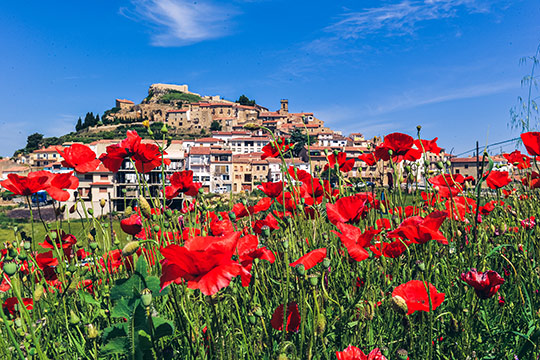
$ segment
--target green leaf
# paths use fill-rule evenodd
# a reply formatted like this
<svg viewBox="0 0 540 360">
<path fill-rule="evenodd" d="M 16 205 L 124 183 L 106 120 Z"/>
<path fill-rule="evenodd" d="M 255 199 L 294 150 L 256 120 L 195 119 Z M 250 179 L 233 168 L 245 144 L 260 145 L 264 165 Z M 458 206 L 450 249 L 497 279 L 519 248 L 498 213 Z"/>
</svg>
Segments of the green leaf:
<svg viewBox="0 0 540 360">
<path fill-rule="evenodd" d="M 157 317 L 156 317 L 152 319 L 155 330 L 154 333 L 155 338 L 158 339 L 165 336 L 169 336 L 174 334 L 174 326 L 173 322 Z"/>
<path fill-rule="evenodd" d="M 120 337 L 126 337 L 127 335 L 127 324 L 125 323 L 119 323 L 121 324 L 116 324 L 105 329 L 104 329 L 103 333 L 103 337 L 104 341 L 115 338 Z"/>
<path fill-rule="evenodd" d="M 146 278 L 146 285 L 148 289 L 152 291 L 152 295 L 153 297 L 157 297 L 162 296 L 168 294 L 169 290 L 169 287 L 167 287 L 161 291 L 160 290 L 160 281 L 158 277 L 154 276 L 150 276 Z"/>
<path fill-rule="evenodd" d="M 140 286 L 140 281 L 139 277 L 135 276 L 131 276 L 130 278 L 117 280 L 114 287 L 110 290 L 110 299 L 115 300 L 119 299 L 123 297 L 132 297 L 134 289 L 138 290 Z"/>
<path fill-rule="evenodd" d="M 113 308 L 111 312 L 111 317 L 118 318 L 129 318 L 131 315 L 133 311 L 133 304 L 129 304 L 131 303 L 126 299 L 120 299 Z"/>
<path fill-rule="evenodd" d="M 147 264 L 146 260 L 144 256 L 145 255 L 142 255 L 138 257 L 138 258 L 136 266 L 136 271 L 140 273 L 142 276 L 146 277 L 148 273 Z"/>
<path fill-rule="evenodd" d="M 151 336 L 143 330 L 139 330 L 138 333 L 139 339 L 139 348 L 144 351 L 148 350 L 152 348 L 152 343 Z"/>
<path fill-rule="evenodd" d="M 79 290 L 79 295 L 82 301 L 88 304 L 95 305 L 100 305 L 100 302 L 95 299 L 94 298 L 93 296 L 84 290 L 80 289 L 82 290 Z"/>
<path fill-rule="evenodd" d="M 118 337 L 108 341 L 101 349 L 100 352 L 101 355 L 110 355 L 120 353 L 127 353 L 129 350 L 127 337 Z"/>
</svg>

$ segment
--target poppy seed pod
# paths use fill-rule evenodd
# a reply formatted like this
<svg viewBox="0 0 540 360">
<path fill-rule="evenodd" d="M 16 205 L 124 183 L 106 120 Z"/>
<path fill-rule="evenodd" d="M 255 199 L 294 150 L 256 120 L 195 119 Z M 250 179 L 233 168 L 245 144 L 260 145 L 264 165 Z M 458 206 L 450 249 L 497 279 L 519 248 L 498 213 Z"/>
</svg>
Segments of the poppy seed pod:
<svg viewBox="0 0 540 360">
<path fill-rule="evenodd" d="M 98 247 L 98 246 L 97 242 L 91 242 L 90 241 L 89 246 L 92 251 L 95 251 Z"/>
<path fill-rule="evenodd" d="M 157 224 L 153 226 L 154 233 L 155 232 L 159 232 L 160 230 L 159 224 L 158 226 Z"/>
<path fill-rule="evenodd" d="M 309 281 L 312 286 L 316 286 L 318 284 L 318 280 L 317 276 L 314 275 L 309 277 Z"/>
<path fill-rule="evenodd" d="M 407 360 L 408 358 L 408 352 L 404 349 L 398 349 L 396 353 L 398 359 L 403 360 Z"/>
<path fill-rule="evenodd" d="M 330 267 L 331 264 L 331 260 L 328 258 L 324 258 L 322 264 L 324 265 L 322 266 L 326 268 Z"/>
<path fill-rule="evenodd" d="M 303 264 L 300 264 L 296 266 L 296 270 L 297 274 L 301 276 L 305 275 L 305 268 Z"/>
<path fill-rule="evenodd" d="M 146 288 L 141 291 L 141 301 L 144 306 L 147 307 L 152 303 L 152 291 L 147 288 Z"/>
<path fill-rule="evenodd" d="M 39 302 L 39 301 L 44 294 L 44 290 L 43 286 L 39 285 L 35 288 L 35 289 L 33 293 L 33 298 L 36 303 Z"/>
<path fill-rule="evenodd" d="M 124 212 L 126 216 L 130 216 L 132 214 L 133 210 L 131 206 L 130 206 L 126 207 L 126 208 Z"/>
<path fill-rule="evenodd" d="M 16 263 L 12 262 L 4 262 L 3 269 L 5 273 L 9 276 L 13 276 L 17 271 L 18 267 Z"/>
<path fill-rule="evenodd" d="M 92 216 L 94 212 L 92 208 L 88 208 L 90 209 L 87 209 L 87 213 L 91 216 Z"/>
</svg>

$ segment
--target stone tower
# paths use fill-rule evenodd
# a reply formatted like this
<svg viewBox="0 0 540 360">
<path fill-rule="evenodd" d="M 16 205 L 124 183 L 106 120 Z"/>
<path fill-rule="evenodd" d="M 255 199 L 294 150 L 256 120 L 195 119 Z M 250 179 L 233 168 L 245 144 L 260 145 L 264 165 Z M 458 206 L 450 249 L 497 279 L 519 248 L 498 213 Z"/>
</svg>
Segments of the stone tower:
<svg viewBox="0 0 540 360">
<path fill-rule="evenodd" d="M 287 99 L 283 99 L 279 102 L 281 103 L 281 107 L 279 111 L 280 115 L 284 115 L 288 114 L 288 101 Z"/>
</svg>

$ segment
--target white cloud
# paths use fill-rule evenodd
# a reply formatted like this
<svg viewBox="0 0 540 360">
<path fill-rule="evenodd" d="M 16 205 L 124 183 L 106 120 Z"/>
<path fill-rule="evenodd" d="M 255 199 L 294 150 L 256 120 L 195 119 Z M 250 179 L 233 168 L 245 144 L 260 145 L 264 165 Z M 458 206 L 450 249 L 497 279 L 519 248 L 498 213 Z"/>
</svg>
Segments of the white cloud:
<svg viewBox="0 0 540 360">
<path fill-rule="evenodd" d="M 348 12 L 342 15 L 339 21 L 327 27 L 326 31 L 332 33 L 341 38 L 359 38 L 372 33 L 384 32 L 389 35 L 403 35 L 413 33 L 419 24 L 424 21 L 455 17 L 459 9 L 463 9 L 469 13 L 488 12 L 490 8 L 489 4 L 483 0 L 429 0 L 421 1 L 401 0 L 400 2 L 379 7 L 366 9 L 355 12 Z"/>
<path fill-rule="evenodd" d="M 131 0 L 131 8 L 120 8 L 120 13 L 130 19 L 144 23 L 151 27 L 152 33 L 151 45 L 163 47 L 184 46 L 210 39 L 220 38 L 230 34 L 231 18 L 238 13 L 237 9 L 230 6 L 219 5 L 205 0 L 192 1 L 180 0 Z"/>
</svg>

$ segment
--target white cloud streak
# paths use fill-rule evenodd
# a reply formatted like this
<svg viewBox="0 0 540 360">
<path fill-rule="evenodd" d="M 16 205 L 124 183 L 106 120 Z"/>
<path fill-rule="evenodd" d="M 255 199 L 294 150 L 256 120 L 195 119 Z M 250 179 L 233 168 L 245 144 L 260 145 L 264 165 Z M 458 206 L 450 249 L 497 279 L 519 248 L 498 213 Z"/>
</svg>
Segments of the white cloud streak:
<svg viewBox="0 0 540 360">
<path fill-rule="evenodd" d="M 458 10 L 463 9 L 469 13 L 482 13 L 489 12 L 490 8 L 489 4 L 480 0 L 431 0 L 419 1 L 403 0 L 397 3 L 385 5 L 380 7 L 366 9 L 356 12 L 348 12 L 342 15 L 340 20 L 326 28 L 326 31 L 344 39 L 353 39 L 360 38 L 373 33 L 385 33 L 388 35 L 405 35 L 414 33 L 419 23 L 426 21 L 455 17 L 457 16 Z"/>
<path fill-rule="evenodd" d="M 221 38 L 230 34 L 231 18 L 238 14 L 238 10 L 230 6 L 223 6 L 204 0 L 195 1 L 177 0 L 131 0 L 131 6 L 127 8 L 121 8 L 120 13 L 129 19 L 144 23 L 152 29 L 151 45 L 161 47 L 167 47 L 184 46 L 211 39 Z"/>
</svg>

